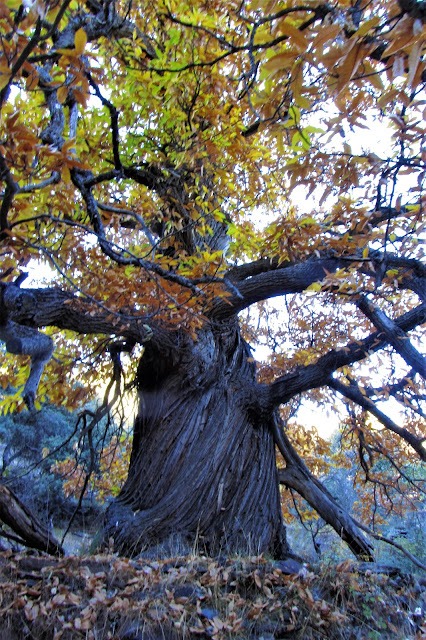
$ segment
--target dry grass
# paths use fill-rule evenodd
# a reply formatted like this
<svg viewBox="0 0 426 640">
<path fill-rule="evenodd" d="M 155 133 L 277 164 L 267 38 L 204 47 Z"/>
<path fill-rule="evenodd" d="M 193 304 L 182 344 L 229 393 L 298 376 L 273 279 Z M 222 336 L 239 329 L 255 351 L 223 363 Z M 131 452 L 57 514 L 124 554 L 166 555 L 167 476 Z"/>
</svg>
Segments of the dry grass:
<svg viewBox="0 0 426 640">
<path fill-rule="evenodd" d="M 287 575 L 298 565 L 267 560 L 262 557 L 213 559 L 194 555 L 157 560 L 131 560 L 111 555 L 73 557 L 57 560 L 44 556 L 4 553 L 0 557 L 0 637 L 5 640 L 35 639 L 40 640 L 168 640 L 204 638 L 249 640 L 254 639 L 273 640 L 278 638 L 360 640 L 426 638 L 423 615 L 426 607 L 426 582 L 412 576 L 357 571 L 355 563 L 344 563 L 339 566 L 310 570 L 304 567 L 296 574 Z"/>
</svg>

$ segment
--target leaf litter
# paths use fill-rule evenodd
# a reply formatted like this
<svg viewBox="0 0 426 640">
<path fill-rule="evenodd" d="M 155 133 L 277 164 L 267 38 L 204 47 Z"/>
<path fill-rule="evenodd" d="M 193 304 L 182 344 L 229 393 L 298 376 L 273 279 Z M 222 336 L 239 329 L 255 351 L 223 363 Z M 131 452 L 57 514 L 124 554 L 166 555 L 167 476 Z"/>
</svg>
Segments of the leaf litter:
<svg viewBox="0 0 426 640">
<path fill-rule="evenodd" d="M 154 560 L 122 558 L 112 554 L 56 559 L 48 556 L 6 552 L 0 554 L 0 637 L 15 640 L 34 637 L 38 640 L 157 640 L 199 639 L 272 640 L 281 638 L 358 640 L 426 638 L 426 580 L 400 571 L 348 562 L 333 567 L 309 568 L 293 561 L 281 562 L 260 557 L 214 558 L 193 555 Z"/>
</svg>

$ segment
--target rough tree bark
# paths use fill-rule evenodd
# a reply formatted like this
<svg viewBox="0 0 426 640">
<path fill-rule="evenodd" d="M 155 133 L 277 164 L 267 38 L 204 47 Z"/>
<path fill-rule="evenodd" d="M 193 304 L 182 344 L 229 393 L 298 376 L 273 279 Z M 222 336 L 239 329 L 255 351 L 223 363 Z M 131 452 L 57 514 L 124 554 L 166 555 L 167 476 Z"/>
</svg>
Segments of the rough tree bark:
<svg viewBox="0 0 426 640">
<path fill-rule="evenodd" d="M 242 340 L 235 319 L 211 329 L 205 329 L 196 343 L 174 334 L 174 346 L 160 348 L 158 344 L 148 343 L 138 371 L 138 384 L 140 407 L 134 430 L 133 449 L 128 478 L 120 496 L 108 509 L 105 529 L 106 539 L 112 538 L 117 549 L 124 554 L 134 554 L 145 548 L 162 544 L 175 535 L 192 545 L 194 541 L 209 553 L 224 551 L 266 552 L 281 557 L 291 554 L 286 540 L 280 505 L 279 482 L 295 490 L 332 526 L 358 557 L 373 560 L 372 547 L 351 517 L 309 471 L 280 427 L 276 410 L 265 404 L 265 387 L 256 382 L 255 368 L 248 345 Z M 284 456 L 287 468 L 276 471 L 275 444 Z"/>
<path fill-rule="evenodd" d="M 138 371 L 138 388 L 140 400 L 140 411 L 135 423 L 133 449 L 128 478 L 119 497 L 108 509 L 105 531 L 121 552 L 132 554 L 177 535 L 191 544 L 196 543 L 209 553 L 240 551 L 258 553 L 267 551 L 281 558 L 289 553 L 281 514 L 279 488 L 272 431 L 256 407 L 255 367 L 247 345 L 242 339 L 236 322 L 232 321 L 212 329 L 205 329 L 196 343 L 174 334 L 176 347 L 162 350 L 148 343 Z"/>
</svg>

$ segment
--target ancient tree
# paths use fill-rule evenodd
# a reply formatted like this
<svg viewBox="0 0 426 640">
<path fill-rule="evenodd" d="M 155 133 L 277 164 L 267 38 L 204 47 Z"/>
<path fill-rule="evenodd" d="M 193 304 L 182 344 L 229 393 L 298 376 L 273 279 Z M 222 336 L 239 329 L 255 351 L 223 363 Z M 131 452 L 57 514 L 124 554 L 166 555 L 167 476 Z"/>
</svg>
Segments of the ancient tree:
<svg viewBox="0 0 426 640">
<path fill-rule="evenodd" d="M 372 545 L 354 519 L 320 481 L 330 461 L 328 444 L 301 424 L 298 411 L 308 401 L 316 408 L 319 423 L 327 410 L 347 410 L 341 433 L 342 465 L 346 454 L 382 509 L 422 490 L 407 471 L 407 461 L 425 461 L 424 398 L 425 358 L 420 351 L 425 314 L 426 269 L 422 259 L 426 144 L 423 124 L 425 21 L 425 3 L 398 1 L 280 2 L 272 0 L 192 2 L 37 0 L 31 4 L 7 0 L 0 6 L 0 178 L 1 182 L 0 235 L 1 274 L 0 335 L 7 349 L 1 372 L 3 385 L 17 388 L 20 395 L 4 397 L 3 404 L 10 411 L 24 401 L 32 412 L 47 398 L 77 405 L 104 379 L 115 392 L 132 380 L 139 399 L 127 480 L 106 514 L 105 537 L 128 554 L 177 534 L 212 551 L 239 549 L 285 555 L 288 551 L 282 513 L 281 486 L 302 497 L 344 539 L 357 556 L 372 558 Z M 45 281 L 26 287 L 26 271 L 36 270 Z M 269 361 L 256 363 L 251 347 L 262 345 Z"/>
</svg>

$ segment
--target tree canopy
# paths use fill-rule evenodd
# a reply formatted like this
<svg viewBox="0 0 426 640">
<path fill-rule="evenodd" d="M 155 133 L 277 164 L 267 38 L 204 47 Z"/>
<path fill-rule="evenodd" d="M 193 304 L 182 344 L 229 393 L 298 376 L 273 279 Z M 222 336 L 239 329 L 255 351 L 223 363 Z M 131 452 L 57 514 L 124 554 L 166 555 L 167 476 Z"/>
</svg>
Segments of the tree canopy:
<svg viewBox="0 0 426 640">
<path fill-rule="evenodd" d="M 319 416 L 347 404 L 340 464 L 358 459 L 359 477 L 371 484 L 375 498 L 395 508 L 402 495 L 414 503 L 422 490 L 407 470 L 407 464 L 426 459 L 424 411 L 426 362 L 421 346 L 426 316 L 426 268 L 424 263 L 426 155 L 425 129 L 425 3 L 412 0 L 342 0 L 332 3 L 315 0 L 162 0 L 155 2 L 108 0 L 59 0 L 26 2 L 7 0 L 0 6 L 0 174 L 1 336 L 8 351 L 0 372 L 3 386 L 23 387 L 27 404 L 32 408 L 40 376 L 38 398 L 75 406 L 109 375 L 117 383 L 121 374 L 134 375 L 137 358 L 125 365 L 122 353 L 142 353 L 147 343 L 160 350 L 185 338 L 195 341 L 205 326 L 215 326 L 237 317 L 246 340 L 269 357 L 258 369 L 257 401 L 265 415 L 281 406 L 281 424 L 274 437 L 286 464 L 279 470 L 282 484 L 298 489 L 291 461 L 304 459 L 311 472 L 319 476 L 327 470 L 327 444 L 300 423 L 296 411 L 308 399 Z M 44 276 L 44 284 L 24 288 L 22 273 L 32 267 Z M 9 411 L 23 405 L 19 396 L 13 394 L 2 401 Z M 32 356 L 32 375 L 17 361 L 16 354 Z"/>
</svg>

